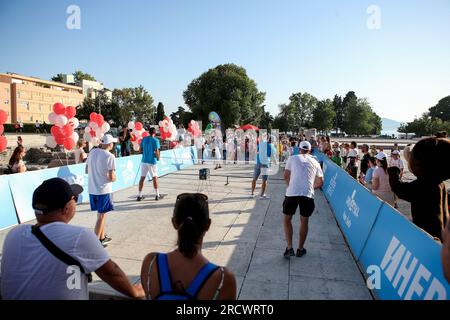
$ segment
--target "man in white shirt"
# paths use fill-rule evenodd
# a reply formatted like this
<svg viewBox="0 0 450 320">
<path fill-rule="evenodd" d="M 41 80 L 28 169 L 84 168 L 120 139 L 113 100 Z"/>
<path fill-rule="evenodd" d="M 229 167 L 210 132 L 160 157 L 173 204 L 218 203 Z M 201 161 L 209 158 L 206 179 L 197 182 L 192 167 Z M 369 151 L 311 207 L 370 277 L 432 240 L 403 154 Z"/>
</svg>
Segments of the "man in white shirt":
<svg viewBox="0 0 450 320">
<path fill-rule="evenodd" d="M 302 257 L 306 252 L 304 245 L 307 235 L 309 218 L 312 214 L 315 208 L 314 197 L 314 190 L 323 186 L 323 173 L 319 163 L 309 154 L 311 150 L 311 144 L 305 140 L 300 143 L 300 154 L 291 156 L 288 161 L 285 168 L 284 177 L 287 187 L 285 199 L 283 203 L 284 223 L 284 227 L 287 246 L 283 257 L 288 258 L 294 255 L 294 251 L 292 245 L 293 228 L 292 227 L 292 218 L 299 206 L 301 219 L 299 246 L 295 255 L 298 257 Z"/>
<path fill-rule="evenodd" d="M 0 283 L 2 298 L 6 300 L 85 300 L 89 299 L 88 284 L 88 274 L 95 272 L 98 276 L 112 287 L 125 295 L 136 298 L 143 297 L 144 293 L 140 285 L 131 285 L 126 276 L 119 266 L 113 262 L 94 234 L 88 229 L 68 224 L 75 215 L 77 198 L 83 190 L 80 185 L 70 185 L 64 180 L 60 178 L 55 178 L 44 181 L 34 192 L 32 203 L 38 223 L 34 226 L 27 224 L 20 225 L 12 229 L 7 235 L 4 242 L 1 269 L 1 279 Z M 59 249 L 59 255 L 55 254 L 55 249 L 51 249 L 51 244 Z M 61 255 L 65 255 L 75 263 L 69 263 Z"/>
<path fill-rule="evenodd" d="M 88 175 L 88 189 L 89 193 L 91 210 L 98 212 L 97 221 L 95 227 L 95 233 L 104 247 L 113 240 L 105 235 L 105 214 L 115 209 L 114 206 L 112 196 L 112 184 L 116 179 L 115 169 L 116 164 L 114 155 L 110 152 L 114 147 L 114 143 L 116 143 L 118 139 L 112 137 L 109 133 L 102 138 L 100 147 L 92 149 L 88 157 L 86 165 L 86 172 Z"/>
</svg>

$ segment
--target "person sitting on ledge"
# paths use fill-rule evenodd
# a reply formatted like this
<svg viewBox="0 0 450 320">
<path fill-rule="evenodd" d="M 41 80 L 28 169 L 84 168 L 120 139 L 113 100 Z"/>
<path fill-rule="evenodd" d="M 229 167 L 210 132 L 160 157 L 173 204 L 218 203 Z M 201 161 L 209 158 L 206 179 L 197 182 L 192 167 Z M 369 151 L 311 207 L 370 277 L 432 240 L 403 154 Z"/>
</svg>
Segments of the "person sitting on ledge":
<svg viewBox="0 0 450 320">
<path fill-rule="evenodd" d="M 88 284 L 91 278 L 90 273 L 95 272 L 99 277 L 113 288 L 125 295 L 135 298 L 141 298 L 145 295 L 140 284 L 131 285 L 126 275 L 116 263 L 112 261 L 94 233 L 88 229 L 68 224 L 75 214 L 78 195 L 82 193 L 83 189 L 80 185 L 70 185 L 64 180 L 60 178 L 53 178 L 43 182 L 33 193 L 32 204 L 37 220 L 37 225 L 24 224 L 14 227 L 6 236 L 3 247 L 3 254 L 1 264 L 1 280 L 0 284 L 2 299 L 9 300 L 85 300 L 89 299 Z"/>
<path fill-rule="evenodd" d="M 27 168 L 24 163 L 23 158 L 25 155 L 25 149 L 22 145 L 18 145 L 15 149 L 9 161 L 9 168 L 11 171 L 11 173 L 19 173 L 26 172 Z"/>
<path fill-rule="evenodd" d="M 147 298 L 158 300 L 185 300 L 189 299 L 200 300 L 236 300 L 236 281 L 234 276 L 227 268 L 218 266 L 208 261 L 201 252 L 203 239 L 211 224 L 209 216 L 208 199 L 206 195 L 198 193 L 186 193 L 178 195 L 175 205 L 172 223 L 178 234 L 177 249 L 167 254 L 152 252 L 146 256 L 143 262 L 141 272 L 141 281 Z"/>
</svg>

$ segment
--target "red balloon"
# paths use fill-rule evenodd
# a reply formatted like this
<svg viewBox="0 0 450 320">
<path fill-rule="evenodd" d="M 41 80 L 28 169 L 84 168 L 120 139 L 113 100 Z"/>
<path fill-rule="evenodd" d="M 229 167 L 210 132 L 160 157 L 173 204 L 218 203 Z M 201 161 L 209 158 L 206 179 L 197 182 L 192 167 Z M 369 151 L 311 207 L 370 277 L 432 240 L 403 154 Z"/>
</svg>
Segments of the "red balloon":
<svg viewBox="0 0 450 320">
<path fill-rule="evenodd" d="M 66 139 L 62 136 L 54 136 L 55 142 L 59 145 L 63 145 L 63 144 L 65 140 Z"/>
<path fill-rule="evenodd" d="M 136 122 L 135 125 L 135 129 L 139 131 L 140 130 L 142 130 L 143 126 L 144 125 L 140 122 Z"/>
<path fill-rule="evenodd" d="M 4 127 L 1 123 L 0 125 L 0 135 L 3 134 L 4 130 Z"/>
<path fill-rule="evenodd" d="M 90 119 L 92 122 L 96 122 L 97 116 L 98 115 L 94 112 L 93 111 L 90 115 Z"/>
<path fill-rule="evenodd" d="M 131 134 L 130 141 L 132 142 L 137 141 L 137 137 L 133 134 Z"/>
<path fill-rule="evenodd" d="M 0 136 L 0 152 L 2 152 L 6 150 L 7 144 L 7 138 L 3 136 Z"/>
<path fill-rule="evenodd" d="M 53 106 L 53 110 L 56 114 L 60 115 L 65 113 L 65 109 L 66 109 L 64 105 L 61 103 L 55 103 Z"/>
<path fill-rule="evenodd" d="M 61 132 L 61 128 L 55 125 L 51 127 L 51 133 L 55 139 L 55 141 L 57 137 L 63 137 L 63 133 Z"/>
<path fill-rule="evenodd" d="M 68 106 L 65 110 L 65 114 L 68 119 L 69 119 L 73 118 L 76 114 L 76 108 L 72 106 Z"/>
<path fill-rule="evenodd" d="M 149 136 L 149 133 L 148 132 L 144 132 L 142 135 L 143 139 L 144 138 Z"/>
<path fill-rule="evenodd" d="M 72 150 L 73 149 L 75 145 L 75 141 L 71 138 L 66 138 L 63 143 L 64 148 L 68 150 Z"/>
<path fill-rule="evenodd" d="M 69 137 L 73 134 L 74 130 L 72 126 L 69 124 L 65 124 L 67 125 L 63 126 L 61 131 L 65 137 Z"/>
<path fill-rule="evenodd" d="M 0 124 L 2 124 L 6 123 L 8 116 L 7 112 L 3 110 L 0 110 Z"/>
<path fill-rule="evenodd" d="M 142 139 L 138 139 L 137 141 L 138 145 L 140 145 L 142 141 Z"/>
<path fill-rule="evenodd" d="M 96 118 L 96 122 L 100 128 L 101 128 L 104 122 L 104 118 L 103 115 L 99 114 L 98 114 Z"/>
</svg>

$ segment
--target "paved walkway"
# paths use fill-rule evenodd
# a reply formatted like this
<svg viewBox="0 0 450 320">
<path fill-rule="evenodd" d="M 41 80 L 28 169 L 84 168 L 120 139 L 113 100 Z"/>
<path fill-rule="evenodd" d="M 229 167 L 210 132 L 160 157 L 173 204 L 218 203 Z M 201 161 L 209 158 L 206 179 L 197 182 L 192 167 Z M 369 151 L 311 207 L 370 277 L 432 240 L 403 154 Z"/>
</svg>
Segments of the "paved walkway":
<svg viewBox="0 0 450 320">
<path fill-rule="evenodd" d="M 218 171 L 212 170 L 211 186 L 203 190 L 209 197 L 212 225 L 204 240 L 203 252 L 212 262 L 229 267 L 237 277 L 239 299 L 368 299 L 372 298 L 337 225 L 327 202 L 320 191 L 316 192 L 316 210 L 310 220 L 309 235 L 305 246 L 309 252 L 303 257 L 287 260 L 282 257 L 285 246 L 281 209 L 285 187 L 280 174 L 269 181 L 269 200 L 250 199 L 249 195 L 252 166 L 229 166 Z M 177 194 L 184 192 L 196 192 L 198 187 L 198 166 L 160 178 L 160 191 L 169 195 L 157 202 L 150 197 L 142 202 L 136 202 L 137 187 L 124 190 L 113 195 L 117 210 L 108 216 L 106 231 L 114 239 L 107 249 L 111 256 L 124 270 L 134 282 L 138 282 L 142 260 L 147 253 L 153 251 L 167 252 L 176 246 L 176 233 L 171 224 L 173 206 Z M 89 205 L 80 205 L 72 223 L 93 229 L 96 217 L 89 209 Z M 118 293 L 102 282 L 94 274 L 94 281 L 91 285 L 91 298 L 121 297 Z M 154 192 L 150 182 L 145 185 L 144 192 L 150 196 Z M 298 230 L 299 214 L 294 217 L 294 231 Z M 2 245 L 6 231 L 0 231 L 0 245 Z M 225 186 L 226 179 L 225 175 L 238 176 L 243 178 L 229 177 L 229 185 Z M 298 232 L 294 232 L 294 245 L 298 244 Z"/>
</svg>

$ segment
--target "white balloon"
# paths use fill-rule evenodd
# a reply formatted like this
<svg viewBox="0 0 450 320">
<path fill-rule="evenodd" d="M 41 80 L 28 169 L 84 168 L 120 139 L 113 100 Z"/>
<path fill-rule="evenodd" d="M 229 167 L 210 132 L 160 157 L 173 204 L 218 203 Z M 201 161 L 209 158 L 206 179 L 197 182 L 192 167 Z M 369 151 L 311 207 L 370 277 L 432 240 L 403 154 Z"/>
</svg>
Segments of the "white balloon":
<svg viewBox="0 0 450 320">
<path fill-rule="evenodd" d="M 159 124 L 160 127 L 163 127 L 163 121 L 160 121 Z"/>
<path fill-rule="evenodd" d="M 99 145 L 100 144 L 100 140 L 97 138 L 92 138 L 91 140 L 91 144 L 95 147 Z"/>
<path fill-rule="evenodd" d="M 74 118 L 69 119 L 69 123 L 70 123 L 73 129 L 74 129 L 78 128 L 79 124 L 79 120 L 78 119 L 74 117 Z"/>
<path fill-rule="evenodd" d="M 139 151 L 140 148 L 138 143 L 133 143 L 133 147 L 134 151 Z"/>
<path fill-rule="evenodd" d="M 102 126 L 103 133 L 104 132 L 108 132 L 110 129 L 110 125 L 106 122 L 104 122 Z"/>
<path fill-rule="evenodd" d="M 50 148 L 55 148 L 57 144 L 53 136 L 51 135 L 49 136 L 47 136 L 46 141 L 46 145 Z"/>
<path fill-rule="evenodd" d="M 74 132 L 71 136 L 71 137 L 76 144 L 79 140 L 79 134 L 76 132 Z"/>
<path fill-rule="evenodd" d="M 92 122 L 89 122 L 88 126 L 94 130 L 98 129 L 98 124 L 96 122 L 90 121 Z"/>
<path fill-rule="evenodd" d="M 58 127 L 62 127 L 68 123 L 68 120 L 66 116 L 64 115 L 57 115 L 57 117 L 55 119 L 55 125 L 60 126 Z"/>
<path fill-rule="evenodd" d="M 48 115 L 48 119 L 51 124 L 55 124 L 56 118 L 58 115 L 56 113 L 52 112 Z"/>
<path fill-rule="evenodd" d="M 128 128 L 131 130 L 133 130 L 135 126 L 135 123 L 133 121 L 129 121 L 131 122 L 128 122 Z"/>
<path fill-rule="evenodd" d="M 96 138 L 101 139 L 103 137 L 104 133 L 101 128 L 98 128 L 95 130 L 96 134 Z"/>
</svg>

